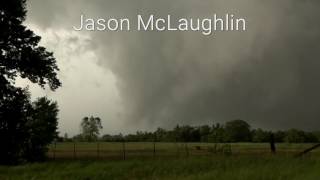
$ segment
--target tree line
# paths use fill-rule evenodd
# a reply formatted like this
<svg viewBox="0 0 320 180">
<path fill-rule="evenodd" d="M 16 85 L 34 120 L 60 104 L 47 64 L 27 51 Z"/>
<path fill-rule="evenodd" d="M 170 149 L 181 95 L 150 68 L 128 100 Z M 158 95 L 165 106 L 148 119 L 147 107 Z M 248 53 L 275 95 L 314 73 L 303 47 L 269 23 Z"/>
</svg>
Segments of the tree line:
<svg viewBox="0 0 320 180">
<path fill-rule="evenodd" d="M 192 126 L 188 125 L 176 125 L 173 129 L 169 130 L 162 128 L 158 128 L 154 131 L 138 131 L 132 134 L 118 134 L 114 135 L 106 134 L 99 137 L 99 130 L 102 128 L 100 118 L 91 117 L 91 123 L 89 123 L 88 118 L 84 118 L 82 124 L 88 124 L 84 128 L 81 133 L 71 138 L 66 137 L 60 137 L 58 141 L 95 141 L 118 142 L 126 141 L 131 142 L 151 142 L 155 141 L 160 142 L 209 142 L 216 143 L 239 142 L 252 142 L 257 143 L 270 142 L 272 137 L 274 142 L 300 143 L 313 142 L 320 142 L 320 131 L 308 132 L 296 129 L 273 131 L 264 130 L 260 128 L 254 130 L 245 120 L 234 120 L 227 122 L 224 124 L 217 123 L 212 125 Z M 96 121 L 93 119 L 99 119 Z"/>
<path fill-rule="evenodd" d="M 53 91 L 60 87 L 61 83 L 57 76 L 58 67 L 52 52 L 47 51 L 45 47 L 39 45 L 41 37 L 36 35 L 33 31 L 27 28 L 23 23 L 26 17 L 26 0 L 12 0 L 8 1 L 0 1 L 0 140 L 1 144 L 0 153 L 0 164 L 7 164 L 11 165 L 26 162 L 40 161 L 45 159 L 48 146 L 57 136 L 58 112 L 58 104 L 44 97 L 40 97 L 35 102 L 31 101 L 31 95 L 28 89 L 16 86 L 15 83 L 18 78 L 23 79 L 28 79 L 30 83 L 38 84 L 42 88 L 48 86 Z"/>
</svg>

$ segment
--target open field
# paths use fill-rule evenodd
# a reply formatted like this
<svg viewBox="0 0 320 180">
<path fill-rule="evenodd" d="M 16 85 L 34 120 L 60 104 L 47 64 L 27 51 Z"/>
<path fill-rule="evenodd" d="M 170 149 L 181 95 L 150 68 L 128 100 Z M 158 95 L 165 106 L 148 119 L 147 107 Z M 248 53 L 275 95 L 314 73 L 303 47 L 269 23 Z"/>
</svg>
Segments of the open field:
<svg viewBox="0 0 320 180">
<path fill-rule="evenodd" d="M 320 162 L 319 158 L 289 158 L 281 156 L 235 156 L 227 157 L 223 156 L 197 157 L 165 159 L 149 159 L 118 161 L 118 160 L 105 161 L 99 160 L 57 161 L 53 161 L 45 163 L 39 163 L 14 167 L 0 167 L 0 179 L 31 179 L 36 180 L 49 179 L 53 180 L 62 179 L 68 180 L 111 179 L 184 179 L 197 179 L 240 180 L 252 180 L 256 179 L 271 180 L 317 180 L 320 176 Z"/>
<path fill-rule="evenodd" d="M 90 143 L 78 142 L 76 143 L 70 142 L 68 143 L 58 143 L 55 145 L 51 145 L 48 154 L 49 157 L 53 159 L 110 159 L 118 159 L 158 157 L 162 158 L 167 157 L 205 156 L 217 155 L 221 154 L 228 155 L 270 155 L 270 145 L 267 143 L 233 143 L 229 144 L 203 143 L 168 143 L 138 142 L 128 142 L 124 143 L 118 142 L 108 142 Z M 277 148 L 277 154 L 279 154 L 288 157 L 293 156 L 298 153 L 313 145 L 308 143 L 300 144 L 278 143 L 280 144 L 276 144 Z M 320 148 L 312 151 L 311 156 L 320 155 Z"/>
<path fill-rule="evenodd" d="M 76 157 L 73 156 L 74 143 L 62 143 L 56 145 L 55 152 L 55 160 L 52 158 L 54 146 L 50 147 L 49 155 L 51 158 L 48 162 L 42 163 L 28 164 L 14 167 L 0 166 L 0 179 L 53 179 L 79 180 L 98 179 L 207 179 L 216 179 L 223 180 L 227 179 L 238 180 L 256 179 L 271 180 L 317 180 L 320 176 L 320 151 L 316 150 L 308 155 L 298 158 L 293 156 L 298 152 L 311 146 L 313 144 L 277 144 L 278 152 L 275 156 L 270 153 L 268 144 L 239 143 L 231 144 L 232 153 L 225 153 L 219 150 L 226 145 L 222 144 L 188 143 L 188 153 L 187 153 L 185 144 L 165 143 L 157 143 L 154 157 L 154 143 L 125 143 L 126 155 L 126 159 L 123 160 L 123 143 L 101 143 L 98 145 L 95 143 L 80 143 L 76 144 Z M 211 149 L 217 145 L 216 152 Z M 99 147 L 99 156 L 97 156 L 97 147 Z"/>
</svg>

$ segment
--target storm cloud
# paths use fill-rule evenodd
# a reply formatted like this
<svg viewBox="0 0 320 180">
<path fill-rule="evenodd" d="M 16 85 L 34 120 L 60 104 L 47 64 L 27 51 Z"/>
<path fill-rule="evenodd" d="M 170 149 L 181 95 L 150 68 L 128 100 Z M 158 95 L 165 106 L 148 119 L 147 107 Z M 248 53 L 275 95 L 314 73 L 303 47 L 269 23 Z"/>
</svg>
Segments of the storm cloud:
<svg viewBox="0 0 320 180">
<path fill-rule="evenodd" d="M 274 129 L 290 128 L 295 127 L 307 129 L 314 129 L 319 128 L 320 110 L 320 22 L 320 2 L 316 0 L 303 1 L 299 0 L 271 1 L 258 0 L 230 1 L 219 0 L 207 1 L 180 0 L 174 1 L 169 0 L 107 1 L 98 0 L 90 1 L 67 1 L 31 0 L 28 5 L 28 23 L 36 26 L 43 30 L 49 29 L 53 31 L 61 29 L 68 32 L 73 32 L 72 26 L 77 25 L 81 14 L 97 18 L 116 17 L 130 17 L 135 18 L 137 14 L 148 15 L 153 14 L 164 17 L 169 14 L 176 18 L 183 17 L 210 17 L 215 13 L 223 15 L 227 13 L 246 18 L 247 22 L 247 32 L 215 32 L 210 36 L 204 36 L 200 33 L 194 32 L 140 32 L 136 31 L 124 32 L 80 32 L 80 37 L 84 36 L 88 37 L 86 49 L 93 53 L 95 57 L 94 63 L 99 67 L 111 72 L 115 80 L 115 87 L 119 97 L 120 104 L 109 104 L 102 107 L 107 110 L 101 113 L 116 113 L 112 121 L 122 121 L 126 129 L 145 128 L 154 128 L 158 126 L 171 127 L 176 124 L 202 124 L 216 122 L 223 122 L 234 119 L 243 119 L 249 122 L 255 127 Z M 89 103 L 92 108 L 97 106 L 99 99 L 108 98 L 101 94 L 89 91 L 79 96 L 96 96 L 95 101 L 82 103 Z M 94 80 L 99 84 L 107 79 L 97 76 Z M 110 112 L 110 106 L 119 106 L 117 112 Z M 80 86 L 73 85 L 74 90 L 81 90 Z M 61 74 L 68 76 L 67 69 Z M 63 94 L 63 87 L 59 94 Z M 96 69 L 90 69 L 93 73 Z M 77 102 L 74 106 L 80 106 Z M 78 113 L 71 111 L 66 113 Z M 46 35 L 42 34 L 45 40 Z"/>
</svg>

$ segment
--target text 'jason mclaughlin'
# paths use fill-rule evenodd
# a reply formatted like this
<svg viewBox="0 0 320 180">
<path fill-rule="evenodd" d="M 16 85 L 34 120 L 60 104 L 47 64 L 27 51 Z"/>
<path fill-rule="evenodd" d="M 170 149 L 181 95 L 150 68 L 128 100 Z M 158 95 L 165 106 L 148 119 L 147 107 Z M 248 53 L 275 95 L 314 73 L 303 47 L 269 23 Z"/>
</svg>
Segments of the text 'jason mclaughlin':
<svg viewBox="0 0 320 180">
<path fill-rule="evenodd" d="M 128 31 L 132 30 L 133 25 L 135 30 L 140 31 L 195 31 L 200 32 L 204 35 L 209 35 L 213 34 L 213 31 L 246 31 L 246 18 L 238 18 L 231 14 L 227 14 L 219 17 L 216 13 L 210 18 L 174 18 L 173 19 L 171 15 L 167 15 L 164 19 L 163 17 L 158 17 L 152 14 L 147 16 L 137 15 L 135 22 L 137 23 L 132 25 L 130 18 L 89 18 L 82 14 L 80 17 L 80 22 L 78 26 L 73 26 L 74 31 L 80 31 L 84 30 L 89 31 Z"/>
</svg>

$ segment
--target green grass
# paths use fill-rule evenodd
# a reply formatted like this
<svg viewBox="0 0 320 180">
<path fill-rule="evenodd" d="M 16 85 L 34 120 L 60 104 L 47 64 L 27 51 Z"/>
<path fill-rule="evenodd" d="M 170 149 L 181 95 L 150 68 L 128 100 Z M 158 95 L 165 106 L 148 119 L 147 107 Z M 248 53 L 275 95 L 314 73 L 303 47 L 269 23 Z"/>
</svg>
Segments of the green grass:
<svg viewBox="0 0 320 180">
<path fill-rule="evenodd" d="M 31 164 L 13 167 L 0 167 L 0 179 L 50 179 L 54 180 L 59 179 L 74 180 L 97 179 L 206 179 L 210 180 L 215 179 L 222 180 L 226 179 L 237 180 L 260 179 L 265 180 L 317 180 L 320 176 L 320 161 L 316 158 L 288 158 L 281 156 L 243 156 L 232 156 L 228 157 L 224 156 L 196 157 L 165 159 L 129 160 L 121 161 L 84 161 L 54 161 L 42 163 Z"/>
</svg>

